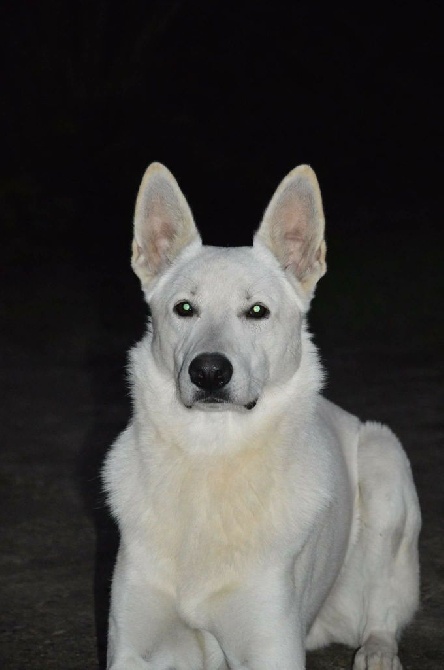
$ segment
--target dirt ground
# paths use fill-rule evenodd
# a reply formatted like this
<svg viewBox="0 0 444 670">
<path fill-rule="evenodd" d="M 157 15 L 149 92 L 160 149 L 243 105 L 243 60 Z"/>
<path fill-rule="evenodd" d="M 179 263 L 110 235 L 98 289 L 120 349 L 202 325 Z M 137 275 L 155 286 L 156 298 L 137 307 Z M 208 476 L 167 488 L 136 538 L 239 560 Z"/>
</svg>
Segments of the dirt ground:
<svg viewBox="0 0 444 670">
<path fill-rule="evenodd" d="M 127 265 L 126 248 L 111 259 L 63 258 L 42 250 L 8 267 L 4 324 L 1 334 L 3 397 L 1 474 L 0 657 L 2 670 L 97 669 L 104 658 L 108 587 L 118 537 L 101 498 L 97 472 L 106 448 L 128 420 L 130 406 L 124 379 L 125 350 L 142 335 L 145 311 L 138 287 Z M 331 235 L 329 272 L 320 284 L 310 321 L 328 373 L 326 395 L 360 417 L 386 421 L 400 437 L 411 460 L 423 512 L 423 531 L 421 537 L 422 595 L 420 612 L 402 638 L 400 653 L 405 670 L 437 670 L 444 667 L 442 616 L 444 609 L 443 508 L 443 369 L 442 264 L 439 241 L 410 232 L 393 235 L 377 232 L 364 238 L 356 234 Z M 336 646 L 308 655 L 308 670 L 350 668 L 353 650 Z"/>
</svg>

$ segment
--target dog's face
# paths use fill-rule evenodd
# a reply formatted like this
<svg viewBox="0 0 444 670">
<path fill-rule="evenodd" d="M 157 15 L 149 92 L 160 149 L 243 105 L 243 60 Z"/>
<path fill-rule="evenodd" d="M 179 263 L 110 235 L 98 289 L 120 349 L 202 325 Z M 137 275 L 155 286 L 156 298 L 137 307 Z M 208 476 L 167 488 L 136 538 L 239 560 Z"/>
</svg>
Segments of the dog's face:
<svg viewBox="0 0 444 670">
<path fill-rule="evenodd" d="M 293 375 L 299 365 L 301 313 L 302 302 L 272 256 L 250 248 L 221 248 L 203 247 L 190 256 L 180 258 L 166 271 L 165 275 L 150 294 L 149 299 L 152 314 L 153 352 L 157 364 L 175 378 L 182 403 L 187 407 L 206 409 L 226 409 L 230 406 L 240 408 L 253 409 L 266 384 L 281 383 Z"/>
<path fill-rule="evenodd" d="M 314 173 L 307 167 L 298 168 L 285 179 L 270 204 L 252 247 L 232 248 L 203 247 L 187 204 L 174 179 L 164 167 L 155 164 L 148 169 L 141 186 L 136 206 L 133 267 L 141 280 L 152 314 L 152 353 L 158 368 L 174 380 L 181 403 L 186 407 L 201 410 L 252 410 L 266 387 L 282 384 L 296 373 L 300 361 L 301 326 L 315 283 L 325 270 L 325 249 L 321 200 Z"/>
</svg>

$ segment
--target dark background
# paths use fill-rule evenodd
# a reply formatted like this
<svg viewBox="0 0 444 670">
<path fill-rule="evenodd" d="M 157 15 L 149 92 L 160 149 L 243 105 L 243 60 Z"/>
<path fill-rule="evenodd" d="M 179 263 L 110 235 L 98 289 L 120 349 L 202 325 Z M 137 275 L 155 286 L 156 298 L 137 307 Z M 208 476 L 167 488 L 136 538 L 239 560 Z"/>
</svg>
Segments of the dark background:
<svg viewBox="0 0 444 670">
<path fill-rule="evenodd" d="M 441 130 L 439 22 L 434 3 L 386 3 L 384 8 L 374 3 L 349 4 L 301 2 L 288 3 L 252 2 L 88 2 L 62 3 L 56 1 L 36 3 L 2 2 L 1 41 L 5 51 L 1 114 L 3 142 L 2 205 L 17 238 L 17 214 L 27 235 L 52 237 L 53 243 L 64 247 L 62 237 L 69 236 L 70 246 L 83 256 L 88 243 L 94 254 L 112 247 L 120 251 L 122 242 L 129 240 L 133 200 L 144 168 L 155 158 L 172 169 L 189 198 L 208 243 L 240 243 L 247 243 L 274 188 L 285 173 L 301 162 L 311 163 L 319 174 L 330 222 L 351 222 L 354 227 L 371 217 L 381 225 L 382 215 L 390 214 L 391 226 L 413 225 L 416 212 L 432 212 L 438 202 L 440 155 L 437 139 Z"/>
<path fill-rule="evenodd" d="M 0 657 L 4 668 L 96 668 L 96 641 L 103 661 L 108 585 L 117 536 L 103 505 L 97 473 L 106 448 L 128 419 L 130 406 L 124 379 L 125 351 L 143 334 L 145 311 L 137 283 L 129 268 L 132 212 L 140 178 L 149 162 L 160 160 L 172 170 L 189 201 L 206 244 L 249 244 L 267 203 L 282 177 L 300 162 L 313 165 L 321 184 L 326 209 L 329 272 L 320 284 L 310 321 L 329 373 L 325 394 L 360 416 L 388 422 L 402 440 L 411 459 L 425 518 L 421 549 L 423 572 L 422 610 L 402 641 L 405 668 L 437 669 L 444 663 L 439 611 L 444 607 L 442 536 L 443 277 L 441 195 L 442 56 L 438 2 L 407 3 L 228 2 L 62 2 L 2 2 L 0 34 L 3 67 L 0 110 L 1 146 L 0 196 L 2 244 L 2 374 L 5 392 L 2 410 L 1 509 L 3 606 L 0 627 Z M 309 656 L 309 669 L 348 667 L 352 652 L 336 647 Z"/>
</svg>

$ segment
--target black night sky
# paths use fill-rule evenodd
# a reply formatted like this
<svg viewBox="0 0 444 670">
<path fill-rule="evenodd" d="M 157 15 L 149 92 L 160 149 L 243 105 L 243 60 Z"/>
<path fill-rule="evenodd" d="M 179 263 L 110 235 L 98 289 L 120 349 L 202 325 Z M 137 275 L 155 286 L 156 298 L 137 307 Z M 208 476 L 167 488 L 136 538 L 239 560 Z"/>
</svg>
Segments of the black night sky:
<svg viewBox="0 0 444 670">
<path fill-rule="evenodd" d="M 356 227 L 388 217 L 395 227 L 412 226 L 415 213 L 436 212 L 438 204 L 439 137 L 439 22 L 432 3 L 413 5 L 394 3 L 376 4 L 235 2 L 144 2 L 133 0 L 125 3 L 93 2 L 2 3 L 1 27 L 5 69 L 2 87 L 1 121 L 3 130 L 2 207 L 8 228 L 23 246 L 30 235 L 68 240 L 76 251 L 94 243 L 93 254 L 128 241 L 134 196 L 146 165 L 155 159 L 163 162 L 173 171 L 187 196 L 208 244 L 248 243 L 273 190 L 285 173 L 303 161 L 313 165 L 320 179 L 329 222 Z"/>
</svg>

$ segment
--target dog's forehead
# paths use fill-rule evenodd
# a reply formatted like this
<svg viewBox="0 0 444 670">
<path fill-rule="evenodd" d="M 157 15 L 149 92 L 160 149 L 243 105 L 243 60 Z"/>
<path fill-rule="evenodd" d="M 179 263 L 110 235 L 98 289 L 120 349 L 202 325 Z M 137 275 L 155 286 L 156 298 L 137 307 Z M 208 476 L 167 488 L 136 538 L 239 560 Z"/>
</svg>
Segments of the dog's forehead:
<svg viewBox="0 0 444 670">
<path fill-rule="evenodd" d="M 266 290 L 270 292 L 281 290 L 281 282 L 277 281 L 280 272 L 278 264 L 259 258 L 253 247 L 229 247 L 225 248 L 213 247 L 203 247 L 195 256 L 178 262 L 171 278 L 175 287 L 204 297 L 206 293 L 217 294 L 244 295 L 244 297 Z"/>
</svg>

